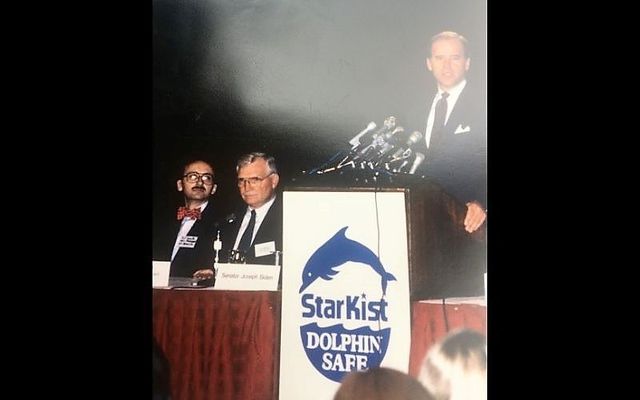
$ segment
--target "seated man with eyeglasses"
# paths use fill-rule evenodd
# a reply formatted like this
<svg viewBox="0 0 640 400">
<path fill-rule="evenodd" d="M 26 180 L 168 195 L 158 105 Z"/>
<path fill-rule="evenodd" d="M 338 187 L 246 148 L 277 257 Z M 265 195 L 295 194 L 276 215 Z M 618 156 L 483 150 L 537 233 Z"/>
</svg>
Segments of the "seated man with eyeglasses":
<svg viewBox="0 0 640 400">
<path fill-rule="evenodd" d="M 282 252 L 282 201 L 276 194 L 276 188 L 279 182 L 279 177 L 274 157 L 260 152 L 253 152 L 240 157 L 236 165 L 238 190 L 244 204 L 222 227 L 222 243 L 221 262 L 235 262 L 253 264 L 276 265 L 276 251 Z M 213 274 L 213 270 L 203 270 L 196 273 L 196 277 L 207 277 Z M 278 256 L 280 266 L 282 258 Z"/>
<path fill-rule="evenodd" d="M 276 195 L 276 188 L 279 182 L 279 176 L 274 157 L 260 152 L 253 152 L 240 157 L 236 165 L 238 190 L 245 204 L 236 214 L 238 217 L 225 231 L 222 248 L 231 254 L 232 250 L 240 253 L 246 263 L 275 265 L 275 251 L 282 251 L 282 209 L 281 200 Z"/>
<path fill-rule="evenodd" d="M 217 186 L 214 182 L 214 169 L 210 163 L 200 160 L 188 162 L 183 168 L 181 178 L 176 181 L 177 190 L 183 193 L 184 201 L 184 206 L 179 207 L 176 214 L 171 218 L 172 222 L 161 228 L 154 229 L 154 260 L 171 260 L 170 277 L 178 277 L 191 278 L 197 270 L 213 267 L 215 257 L 213 243 L 217 231 L 216 227 L 219 216 L 209 200 L 216 190 Z"/>
</svg>

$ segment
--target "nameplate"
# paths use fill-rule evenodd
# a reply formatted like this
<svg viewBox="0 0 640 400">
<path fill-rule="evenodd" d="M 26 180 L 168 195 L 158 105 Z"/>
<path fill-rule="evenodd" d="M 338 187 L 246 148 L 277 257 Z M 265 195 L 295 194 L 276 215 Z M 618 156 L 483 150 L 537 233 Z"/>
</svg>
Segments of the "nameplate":
<svg viewBox="0 0 640 400">
<path fill-rule="evenodd" d="M 170 261 L 152 261 L 152 287 L 167 287 L 169 284 Z"/>
<path fill-rule="evenodd" d="M 269 291 L 276 291 L 280 274 L 280 266 L 271 265 L 219 263 L 215 264 L 217 271 L 214 290 L 239 290 L 256 291 L 260 290 Z"/>
</svg>

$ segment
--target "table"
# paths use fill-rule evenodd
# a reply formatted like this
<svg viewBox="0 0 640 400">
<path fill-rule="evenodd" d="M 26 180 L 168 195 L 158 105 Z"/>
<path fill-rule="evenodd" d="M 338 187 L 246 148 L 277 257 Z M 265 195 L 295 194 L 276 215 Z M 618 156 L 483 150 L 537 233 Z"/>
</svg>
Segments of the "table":
<svg viewBox="0 0 640 400">
<path fill-rule="evenodd" d="M 195 290 L 165 289 L 153 289 L 153 335 L 165 354 L 171 367 L 171 383 L 172 400 L 219 400 L 268 400 L 277 399 L 280 343 L 279 338 L 281 293 L 262 291 L 225 291 L 202 289 Z M 486 333 L 486 307 L 482 298 L 423 301 L 412 302 L 411 350 L 409 364 L 409 375 L 417 376 L 422 359 L 431 345 L 452 329 L 466 327 Z"/>
<path fill-rule="evenodd" d="M 171 370 L 170 382 L 173 400 L 186 399 L 194 400 L 209 399 L 236 400 L 241 399 L 276 399 L 277 390 L 279 343 L 280 293 L 261 291 L 256 292 L 234 291 L 153 289 L 153 335 L 168 359 Z"/>
</svg>

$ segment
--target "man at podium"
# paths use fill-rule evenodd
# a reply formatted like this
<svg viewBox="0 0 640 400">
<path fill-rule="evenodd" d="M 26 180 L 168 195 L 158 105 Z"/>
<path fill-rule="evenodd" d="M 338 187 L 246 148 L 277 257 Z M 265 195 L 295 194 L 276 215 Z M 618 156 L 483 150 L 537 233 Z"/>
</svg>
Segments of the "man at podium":
<svg viewBox="0 0 640 400">
<path fill-rule="evenodd" d="M 427 69 L 432 73 L 437 83 L 437 91 L 432 99 L 427 117 L 425 141 L 427 146 L 426 159 L 422 165 L 423 173 L 435 179 L 449 193 L 467 207 L 464 223 L 465 229 L 471 233 L 478 229 L 484 222 L 486 217 L 486 102 L 484 93 L 475 82 L 468 82 L 465 76 L 470 66 L 470 58 L 467 46 L 467 39 L 455 32 L 447 31 L 436 34 L 431 39 L 430 53 L 426 60 Z"/>
</svg>

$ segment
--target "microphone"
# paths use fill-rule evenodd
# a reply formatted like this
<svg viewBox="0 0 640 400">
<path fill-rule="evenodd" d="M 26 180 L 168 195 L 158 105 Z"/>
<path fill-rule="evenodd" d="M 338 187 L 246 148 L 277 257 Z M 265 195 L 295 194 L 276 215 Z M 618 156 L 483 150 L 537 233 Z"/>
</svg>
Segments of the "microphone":
<svg viewBox="0 0 640 400">
<path fill-rule="evenodd" d="M 404 128 L 400 126 L 398 126 L 392 131 L 384 135 L 384 139 L 390 139 L 399 133 L 404 132 Z"/>
<path fill-rule="evenodd" d="M 388 133 L 396 127 L 396 118 L 393 116 L 389 116 L 384 120 L 383 125 L 373 136 L 376 138 Z"/>
<path fill-rule="evenodd" d="M 236 217 L 235 213 L 232 213 L 224 217 L 224 222 L 228 224 L 233 223 L 236 219 Z"/>
<path fill-rule="evenodd" d="M 419 141 L 423 136 L 423 134 L 419 131 L 415 131 L 411 133 L 406 142 L 406 146 L 409 147 L 410 147 Z"/>
<path fill-rule="evenodd" d="M 396 127 L 396 117 L 395 117 L 392 115 L 391 115 L 386 118 L 385 118 L 383 123 L 381 124 L 387 129 L 385 130 L 390 130 Z"/>
<path fill-rule="evenodd" d="M 404 127 L 398 126 L 392 131 L 382 136 L 381 137 L 381 146 L 380 150 L 376 153 L 375 158 L 378 162 L 379 161 L 383 160 L 386 154 L 393 150 L 396 146 L 396 139 L 393 137 L 399 133 L 404 132 Z"/>
<path fill-rule="evenodd" d="M 399 167 L 395 170 L 393 171 L 396 172 L 401 172 L 404 167 L 409 164 L 408 160 L 405 159 Z"/>
<path fill-rule="evenodd" d="M 364 135 L 370 132 L 377 127 L 376 123 L 372 121 L 371 121 L 364 130 L 359 133 L 353 138 L 349 141 L 349 145 L 350 143 L 353 148 L 354 149 L 361 144 L 360 142 L 360 138 Z"/>
<path fill-rule="evenodd" d="M 313 169 L 309 174 L 322 174 L 337 170 L 350 165 L 355 168 L 365 169 L 366 165 L 371 169 L 379 167 L 380 162 L 400 146 L 400 140 L 398 134 L 404 132 L 404 128 L 395 125 L 397 121 L 395 116 L 389 116 L 384 121 L 382 125 L 378 128 L 374 121 L 369 122 L 366 127 L 350 140 L 348 142 L 351 147 L 349 150 L 343 150 L 339 152 L 328 161 L 323 164 L 319 167 Z M 231 214 L 225 218 L 223 222 L 230 223 L 237 219 L 235 215 Z M 337 165 L 330 165 L 335 161 L 340 160 Z"/>
<path fill-rule="evenodd" d="M 416 156 L 412 165 L 408 173 L 410 174 L 414 174 L 420 164 L 424 161 L 425 157 L 424 153 L 416 152 Z"/>
<path fill-rule="evenodd" d="M 421 139 L 423 135 L 420 131 L 413 131 L 409 136 L 406 141 L 404 145 L 397 150 L 394 154 L 390 156 L 388 162 L 391 162 L 407 158 L 411 156 L 411 147 Z"/>
<path fill-rule="evenodd" d="M 371 140 L 368 144 L 358 151 L 358 148 L 351 150 L 357 152 L 355 159 L 362 158 L 368 160 L 371 153 L 376 147 L 382 146 L 385 142 L 385 137 L 390 137 L 392 134 L 392 130 L 395 126 L 395 118 L 390 116 L 386 121 L 385 119 L 384 125 L 379 129 L 371 136 Z M 392 120 L 388 119 L 393 118 Z"/>
<path fill-rule="evenodd" d="M 222 248 L 222 242 L 220 238 L 220 231 L 218 228 L 216 239 L 214 240 L 213 247 L 215 252 L 214 265 L 218 263 L 219 261 L 219 252 Z"/>
<path fill-rule="evenodd" d="M 392 116 L 388 116 L 383 122 L 383 126 L 376 131 L 372 136 L 372 140 L 371 144 L 375 147 L 383 144 L 385 136 L 390 137 L 392 131 L 396 126 L 396 118 Z"/>
</svg>

